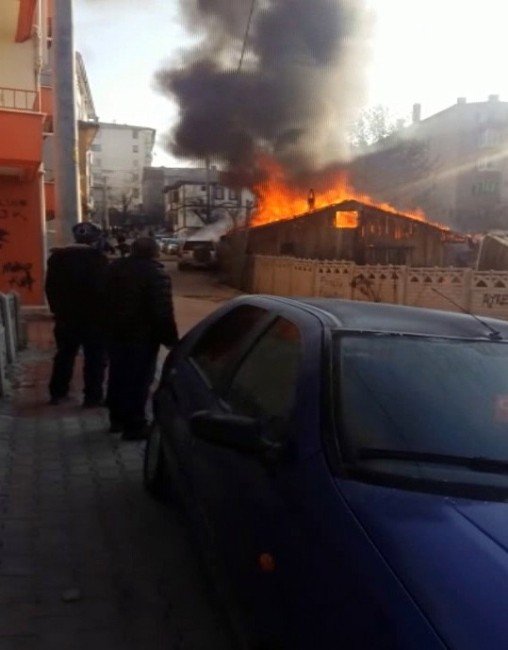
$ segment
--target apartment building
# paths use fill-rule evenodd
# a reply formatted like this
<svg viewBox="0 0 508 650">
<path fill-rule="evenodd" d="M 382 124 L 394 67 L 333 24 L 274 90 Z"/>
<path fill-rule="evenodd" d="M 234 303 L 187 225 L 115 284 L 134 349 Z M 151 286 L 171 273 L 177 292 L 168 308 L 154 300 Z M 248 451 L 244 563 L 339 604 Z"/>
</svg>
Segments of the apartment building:
<svg viewBox="0 0 508 650">
<path fill-rule="evenodd" d="M 119 213 L 125 215 L 129 212 L 143 212 L 142 193 L 142 176 L 144 167 L 151 165 L 153 148 L 155 140 L 155 130 L 151 128 L 131 125 L 101 122 L 91 148 L 93 153 L 91 165 L 92 169 L 92 191 L 95 217 L 108 226 L 111 213 Z"/>
<path fill-rule="evenodd" d="M 203 227 L 219 221 L 224 224 L 229 223 L 228 228 L 234 227 L 244 224 L 248 218 L 255 204 L 255 195 L 247 188 L 238 188 L 228 185 L 227 180 L 220 170 L 213 166 L 209 169 L 203 168 L 165 168 L 164 175 L 165 219 L 167 224 L 174 232 L 189 235 Z"/>
<path fill-rule="evenodd" d="M 3 0 L 0 4 L 0 91 L 0 291 L 17 290 L 25 306 L 42 304 L 44 299 L 43 285 L 44 269 L 45 195 L 42 163 L 44 134 L 50 126 L 51 100 L 41 87 L 41 73 L 43 66 L 48 64 L 49 38 L 48 29 L 51 19 L 51 3 L 46 0 Z"/>
<path fill-rule="evenodd" d="M 374 198 L 390 202 L 401 210 L 421 208 L 429 218 L 465 232 L 481 232 L 493 229 L 508 229 L 508 102 L 501 101 L 497 95 L 491 95 L 485 102 L 467 102 L 466 98 L 459 98 L 456 104 L 422 120 L 420 104 L 414 104 L 412 124 L 399 130 L 371 147 L 351 165 L 353 183 L 358 189 L 372 194 Z"/>
</svg>

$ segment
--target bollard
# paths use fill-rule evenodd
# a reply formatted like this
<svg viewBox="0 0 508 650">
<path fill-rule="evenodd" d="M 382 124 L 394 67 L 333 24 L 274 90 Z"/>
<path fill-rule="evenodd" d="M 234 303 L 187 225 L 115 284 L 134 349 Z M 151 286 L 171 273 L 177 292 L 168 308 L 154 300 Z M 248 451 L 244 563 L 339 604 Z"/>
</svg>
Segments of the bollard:
<svg viewBox="0 0 508 650">
<path fill-rule="evenodd" d="M 2 323 L 5 330 L 6 353 L 7 363 L 11 363 L 15 362 L 17 354 L 15 323 L 12 316 L 12 296 L 6 295 L 0 293 L 0 311 Z"/>
</svg>

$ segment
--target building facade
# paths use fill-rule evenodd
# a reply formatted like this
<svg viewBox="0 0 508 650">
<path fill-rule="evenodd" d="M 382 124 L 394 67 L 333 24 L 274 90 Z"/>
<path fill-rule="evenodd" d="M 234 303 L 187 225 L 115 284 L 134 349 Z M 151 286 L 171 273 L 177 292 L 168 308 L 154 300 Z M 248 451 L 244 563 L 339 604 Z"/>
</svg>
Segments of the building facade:
<svg viewBox="0 0 508 650">
<path fill-rule="evenodd" d="M 0 5 L 0 59 L 3 63 L 0 67 L 0 291 L 17 290 L 24 305 L 40 305 L 44 299 L 43 282 L 45 261 L 44 244 L 45 222 L 45 196 L 43 166 L 43 147 L 44 135 L 50 127 L 48 98 L 41 87 L 41 71 L 49 61 L 49 38 L 48 29 L 51 19 L 51 3 L 45 0 L 4 0 Z"/>
<path fill-rule="evenodd" d="M 425 119 L 420 118 L 421 109 L 417 103 L 414 107 L 412 124 L 399 130 L 371 147 L 351 164 L 353 184 L 359 189 L 366 191 L 376 199 L 390 202 L 401 210 L 421 208 L 429 218 L 449 225 L 464 232 L 482 232 L 495 228 L 508 228 L 508 102 L 500 101 L 498 95 L 491 95 L 486 102 L 467 102 L 465 98 L 459 98 L 456 104 Z"/>
<path fill-rule="evenodd" d="M 216 168 L 196 168 L 184 170 L 175 170 L 172 175 L 167 175 L 169 182 L 164 186 L 165 208 L 165 219 L 168 226 L 174 233 L 189 236 L 206 226 L 218 222 L 227 223 L 227 229 L 241 226 L 247 222 L 251 213 L 255 206 L 255 195 L 247 188 L 237 188 L 229 186 L 222 173 Z"/>
<path fill-rule="evenodd" d="M 126 215 L 130 212 L 144 212 L 142 193 L 142 181 L 143 169 L 151 164 L 153 147 L 155 140 L 155 130 L 147 127 L 100 122 L 98 132 L 91 147 L 93 154 L 91 163 L 92 173 L 92 191 L 94 207 L 94 219 L 100 221 L 108 227 L 111 213 Z"/>
</svg>

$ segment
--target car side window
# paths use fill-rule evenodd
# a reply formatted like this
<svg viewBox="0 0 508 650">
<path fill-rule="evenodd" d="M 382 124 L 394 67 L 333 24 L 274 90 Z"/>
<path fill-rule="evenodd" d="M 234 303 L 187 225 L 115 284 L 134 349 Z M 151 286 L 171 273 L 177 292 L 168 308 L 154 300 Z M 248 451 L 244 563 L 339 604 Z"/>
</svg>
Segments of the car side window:
<svg viewBox="0 0 508 650">
<path fill-rule="evenodd" d="M 287 420 L 294 405 L 296 386 L 300 363 L 302 344 L 298 327 L 286 319 L 279 318 L 263 335 L 245 357 L 232 380 L 226 400 L 234 413 L 267 419 Z"/>
<path fill-rule="evenodd" d="M 218 386 L 225 373 L 240 350 L 243 343 L 256 327 L 267 315 L 267 311 L 261 308 L 250 305 L 242 305 L 229 312 L 208 328 L 191 351 L 189 356 L 214 388 Z"/>
</svg>

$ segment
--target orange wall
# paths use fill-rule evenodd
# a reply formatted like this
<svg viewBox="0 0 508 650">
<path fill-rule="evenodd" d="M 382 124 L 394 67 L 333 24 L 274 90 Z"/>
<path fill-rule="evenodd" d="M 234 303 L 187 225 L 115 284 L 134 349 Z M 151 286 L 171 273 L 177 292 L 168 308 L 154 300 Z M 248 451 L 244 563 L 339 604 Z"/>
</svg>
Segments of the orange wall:
<svg viewBox="0 0 508 650">
<path fill-rule="evenodd" d="M 41 215 L 42 201 L 40 181 L 37 174 L 31 180 L 26 181 L 0 176 L 0 292 L 15 290 L 20 294 L 23 305 L 44 305 L 44 296 L 43 277 L 44 271 L 43 248 L 43 232 Z"/>
</svg>

